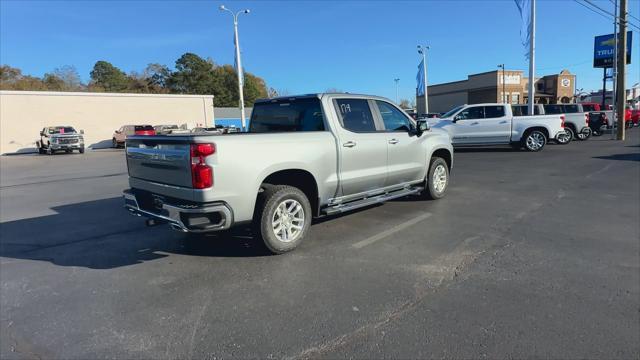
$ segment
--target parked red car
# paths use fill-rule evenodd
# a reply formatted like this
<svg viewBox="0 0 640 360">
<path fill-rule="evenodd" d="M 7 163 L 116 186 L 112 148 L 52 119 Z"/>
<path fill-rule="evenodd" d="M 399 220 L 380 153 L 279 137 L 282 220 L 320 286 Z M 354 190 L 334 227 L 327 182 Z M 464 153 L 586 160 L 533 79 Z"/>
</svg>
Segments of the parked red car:
<svg viewBox="0 0 640 360">
<path fill-rule="evenodd" d="M 156 133 L 154 127 L 150 125 L 126 125 L 115 131 L 112 137 L 112 147 L 116 148 L 124 146 L 125 141 L 127 136 L 136 135 L 155 135 Z"/>
</svg>

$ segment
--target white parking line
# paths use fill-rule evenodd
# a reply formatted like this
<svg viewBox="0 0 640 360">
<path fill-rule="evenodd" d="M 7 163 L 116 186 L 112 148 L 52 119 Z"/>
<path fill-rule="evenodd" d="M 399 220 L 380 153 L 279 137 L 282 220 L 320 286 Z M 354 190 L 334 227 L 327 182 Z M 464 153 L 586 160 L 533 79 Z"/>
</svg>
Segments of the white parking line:
<svg viewBox="0 0 640 360">
<path fill-rule="evenodd" d="M 433 214 L 430 213 L 425 213 L 385 231 L 358 242 L 352 245 L 353 248 L 359 249 L 383 239 L 395 233 L 405 229 L 414 225 L 419 222 L 428 218 Z"/>
</svg>

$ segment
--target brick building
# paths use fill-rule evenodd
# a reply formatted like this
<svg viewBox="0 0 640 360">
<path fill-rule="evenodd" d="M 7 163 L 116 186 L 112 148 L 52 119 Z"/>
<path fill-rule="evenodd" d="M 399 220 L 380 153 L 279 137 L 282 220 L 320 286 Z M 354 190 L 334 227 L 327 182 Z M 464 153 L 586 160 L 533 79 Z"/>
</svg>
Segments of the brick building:
<svg viewBox="0 0 640 360">
<path fill-rule="evenodd" d="M 444 112 L 458 105 L 491 102 L 505 102 L 517 104 L 528 103 L 528 79 L 521 70 L 505 70 L 503 75 L 502 69 L 482 73 L 470 75 L 464 80 L 432 85 L 428 86 L 429 106 L 429 112 Z M 568 103 L 574 101 L 575 85 L 576 77 L 567 70 L 563 70 L 558 74 L 547 75 L 536 79 L 536 87 L 535 102 L 544 104 L 551 103 Z M 424 113 L 424 97 L 417 97 L 418 113 Z"/>
</svg>

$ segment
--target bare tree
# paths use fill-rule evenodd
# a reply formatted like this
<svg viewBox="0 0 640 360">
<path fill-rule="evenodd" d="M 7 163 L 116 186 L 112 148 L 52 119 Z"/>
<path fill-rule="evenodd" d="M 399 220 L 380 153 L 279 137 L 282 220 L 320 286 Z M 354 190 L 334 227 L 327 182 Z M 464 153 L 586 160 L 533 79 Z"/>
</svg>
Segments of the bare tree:
<svg viewBox="0 0 640 360">
<path fill-rule="evenodd" d="M 75 91 L 83 89 L 83 85 L 79 74 L 75 66 L 69 65 L 64 65 L 64 66 L 57 68 L 50 74 L 60 79 L 64 85 L 62 90 L 69 91 Z"/>
</svg>

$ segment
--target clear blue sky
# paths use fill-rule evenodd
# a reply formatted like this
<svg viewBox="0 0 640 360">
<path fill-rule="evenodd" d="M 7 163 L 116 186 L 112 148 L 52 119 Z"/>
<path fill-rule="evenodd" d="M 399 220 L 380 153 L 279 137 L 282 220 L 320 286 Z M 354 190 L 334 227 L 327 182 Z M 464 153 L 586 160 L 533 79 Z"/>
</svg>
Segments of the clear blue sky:
<svg viewBox="0 0 640 360">
<path fill-rule="evenodd" d="M 106 59 L 126 72 L 141 71 L 151 61 L 171 66 L 183 52 L 193 52 L 203 57 L 212 57 L 216 63 L 233 63 L 232 20 L 230 14 L 218 11 L 217 7 L 224 2 L 231 9 L 251 8 L 251 14 L 240 16 L 240 38 L 245 69 L 262 77 L 274 88 L 288 90 L 290 94 L 316 92 L 330 88 L 395 97 L 394 77 L 400 78 L 400 98 L 412 98 L 415 92 L 416 67 L 419 61 L 416 44 L 429 44 L 429 84 L 465 79 L 468 74 L 492 70 L 500 63 L 505 63 L 508 69 L 528 70 L 519 37 L 520 21 L 514 1 L 344 1 L 338 2 L 286 1 L 278 2 L 256 1 L 14 1 L 0 0 L 0 62 L 21 68 L 25 74 L 40 75 L 62 65 L 75 65 L 86 82 L 94 62 Z M 572 1 L 554 0 L 538 0 L 537 75 L 556 73 L 565 68 L 578 75 L 578 88 L 600 89 L 602 70 L 592 68 L 593 36 L 612 33 L 613 23 Z M 630 84 L 640 81 L 640 32 L 634 31 L 632 65 L 628 66 Z M 630 0 L 629 11 L 640 19 L 640 1 Z M 611 1 L 595 1 L 601 7 L 612 10 Z"/>
</svg>

